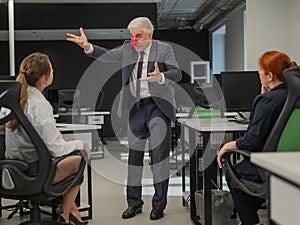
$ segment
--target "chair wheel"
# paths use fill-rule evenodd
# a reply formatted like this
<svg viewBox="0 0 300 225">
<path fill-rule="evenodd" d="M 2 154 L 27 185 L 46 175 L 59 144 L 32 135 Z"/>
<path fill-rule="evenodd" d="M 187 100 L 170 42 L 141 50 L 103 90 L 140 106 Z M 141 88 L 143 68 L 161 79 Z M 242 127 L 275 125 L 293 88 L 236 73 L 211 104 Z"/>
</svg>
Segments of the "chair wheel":
<svg viewBox="0 0 300 225">
<path fill-rule="evenodd" d="M 56 214 L 59 215 L 63 213 L 63 211 L 62 204 L 58 204 L 55 210 L 56 210 Z"/>
</svg>

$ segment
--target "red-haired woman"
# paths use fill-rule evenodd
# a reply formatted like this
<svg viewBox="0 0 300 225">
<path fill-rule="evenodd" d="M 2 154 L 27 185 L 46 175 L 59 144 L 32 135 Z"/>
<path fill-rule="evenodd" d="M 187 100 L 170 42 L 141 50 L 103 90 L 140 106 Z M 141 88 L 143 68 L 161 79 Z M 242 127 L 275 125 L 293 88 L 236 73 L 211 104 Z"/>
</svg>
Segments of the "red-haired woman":
<svg viewBox="0 0 300 225">
<path fill-rule="evenodd" d="M 245 135 L 237 139 L 237 140 L 226 143 L 219 151 L 217 157 L 217 161 L 220 168 L 223 166 L 221 160 L 224 153 L 229 150 L 243 149 L 253 152 L 257 152 L 262 150 L 265 142 L 281 111 L 286 100 L 287 94 L 287 89 L 283 75 L 283 71 L 287 68 L 296 66 L 297 64 L 289 58 L 286 54 L 278 51 L 267 51 L 259 59 L 259 74 L 262 87 L 262 93 L 256 97 L 253 103 L 249 125 Z M 257 212 L 261 206 L 264 200 L 260 198 L 251 196 L 238 189 L 231 187 L 230 182 L 230 178 L 226 176 L 227 183 L 234 201 L 235 206 L 241 222 L 238 225 L 259 225 L 260 223 Z M 255 181 L 259 181 L 258 171 L 255 165 L 251 164 L 249 160 L 244 159 L 243 161 L 235 165 L 235 169 L 239 177 Z"/>
</svg>

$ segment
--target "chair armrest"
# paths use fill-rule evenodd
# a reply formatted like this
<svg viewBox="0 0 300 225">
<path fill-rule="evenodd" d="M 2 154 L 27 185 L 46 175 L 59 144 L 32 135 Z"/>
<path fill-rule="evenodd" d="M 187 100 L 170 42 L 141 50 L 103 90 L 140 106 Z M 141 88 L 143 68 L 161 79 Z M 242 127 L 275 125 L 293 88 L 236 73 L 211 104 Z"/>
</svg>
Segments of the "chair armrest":
<svg viewBox="0 0 300 225">
<path fill-rule="evenodd" d="M 230 150 L 228 151 L 232 153 L 236 153 L 240 154 L 245 157 L 249 157 L 250 158 L 251 151 L 250 153 L 250 151 L 238 149 L 239 150 Z"/>
<path fill-rule="evenodd" d="M 83 150 L 81 151 L 77 150 L 67 155 L 53 159 L 51 163 L 49 174 L 48 178 L 44 186 L 44 191 L 47 195 L 55 197 L 63 195 L 73 187 L 82 183 L 83 179 L 83 175 L 86 163 L 87 155 L 85 151 Z M 82 158 L 79 165 L 78 171 L 74 174 L 59 182 L 55 184 L 53 184 L 53 180 L 56 172 L 57 164 L 62 160 L 69 156 L 75 154 L 79 154 L 83 157 Z"/>
<path fill-rule="evenodd" d="M 20 171 L 25 172 L 28 168 L 29 167 L 27 163 L 24 161 L 17 160 L 11 159 L 5 159 L 0 161 L 0 167 L 4 166 L 6 167 L 8 166 L 13 167 L 17 167 Z"/>
<path fill-rule="evenodd" d="M 263 180 L 263 183 L 259 183 L 252 181 L 246 179 L 240 178 L 237 176 L 233 167 L 233 163 L 231 157 L 234 153 L 240 154 L 244 157 L 249 158 L 251 153 L 250 151 L 242 150 L 230 150 L 224 154 L 223 158 L 225 165 L 227 173 L 231 180 L 231 186 L 235 188 L 237 188 L 250 195 L 253 196 L 259 197 L 265 199 L 267 198 L 267 188 L 266 179 L 263 177 L 260 178 Z M 262 174 L 260 170 L 258 175 L 262 176 Z"/>
</svg>

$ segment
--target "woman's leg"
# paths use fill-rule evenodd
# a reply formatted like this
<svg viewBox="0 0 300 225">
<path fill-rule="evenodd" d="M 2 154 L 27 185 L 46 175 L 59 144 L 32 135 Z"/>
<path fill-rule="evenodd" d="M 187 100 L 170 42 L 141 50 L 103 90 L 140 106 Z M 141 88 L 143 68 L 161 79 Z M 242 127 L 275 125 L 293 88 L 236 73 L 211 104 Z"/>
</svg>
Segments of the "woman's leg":
<svg viewBox="0 0 300 225">
<path fill-rule="evenodd" d="M 78 193 L 80 189 L 80 185 L 76 185 L 78 186 L 75 186 L 66 193 L 63 197 L 63 213 L 60 215 L 66 220 L 64 221 L 69 222 L 69 216 L 72 210 L 74 211 L 78 211 L 77 207 L 75 203 L 75 200 Z M 81 222 L 80 214 L 79 217 L 79 218 Z"/>
<path fill-rule="evenodd" d="M 54 184 L 65 179 L 70 176 L 76 173 L 78 170 L 80 164 L 81 158 L 81 156 L 77 155 L 73 155 L 66 158 L 60 162 L 58 163 L 55 177 L 53 181 Z M 75 200 L 78 193 L 80 189 L 80 185 L 76 185 L 78 186 L 75 186 L 66 193 L 63 197 L 63 213 L 59 216 L 62 216 L 66 222 L 69 222 L 69 216 L 72 211 L 73 215 L 80 221 L 82 221 L 79 212 L 75 203 Z"/>
<path fill-rule="evenodd" d="M 232 196 L 236 210 L 239 216 L 242 225 L 259 225 L 259 218 L 257 212 L 260 208 L 264 200 L 253 196 L 251 196 L 238 189 L 231 187 L 230 182 L 230 178 L 227 173 L 226 176 L 226 180 Z"/>
<path fill-rule="evenodd" d="M 74 201 L 73 200 L 73 205 L 71 209 L 71 212 L 70 212 L 78 221 L 83 222 L 84 222 L 81 218 L 80 212 L 79 211 Z"/>
</svg>

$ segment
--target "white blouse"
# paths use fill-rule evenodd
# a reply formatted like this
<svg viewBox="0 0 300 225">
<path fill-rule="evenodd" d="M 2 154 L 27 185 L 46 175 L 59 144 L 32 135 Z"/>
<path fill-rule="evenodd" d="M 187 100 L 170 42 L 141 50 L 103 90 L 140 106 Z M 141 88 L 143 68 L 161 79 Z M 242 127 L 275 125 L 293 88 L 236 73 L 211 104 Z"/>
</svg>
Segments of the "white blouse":
<svg viewBox="0 0 300 225">
<path fill-rule="evenodd" d="M 84 148 L 82 140 L 65 141 L 62 137 L 62 135 L 58 129 L 57 129 L 55 120 L 53 114 L 53 109 L 49 102 L 45 98 L 41 92 L 35 87 L 28 86 L 28 101 L 25 107 L 24 112 L 35 129 L 45 143 L 50 152 L 53 157 L 59 157 L 70 153 L 75 150 L 83 150 Z M 6 158 L 11 159 L 18 159 L 23 160 L 29 163 L 37 160 L 38 159 L 33 145 L 24 130 L 20 127 L 13 132 L 8 128 L 6 128 L 6 150 L 5 154 Z"/>
</svg>

